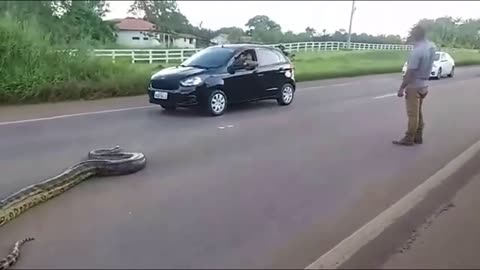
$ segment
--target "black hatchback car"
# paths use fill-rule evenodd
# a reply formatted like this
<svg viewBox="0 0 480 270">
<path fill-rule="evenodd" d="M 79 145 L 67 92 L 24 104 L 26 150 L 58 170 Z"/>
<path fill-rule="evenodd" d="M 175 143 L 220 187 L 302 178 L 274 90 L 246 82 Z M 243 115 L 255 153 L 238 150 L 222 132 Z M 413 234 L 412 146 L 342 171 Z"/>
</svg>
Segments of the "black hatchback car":
<svg viewBox="0 0 480 270">
<path fill-rule="evenodd" d="M 150 103 L 158 104 L 167 110 L 174 110 L 178 107 L 201 106 L 211 115 L 216 116 L 222 115 L 229 104 L 268 99 L 276 99 L 280 105 L 289 105 L 293 100 L 296 86 L 294 74 L 294 67 L 289 58 L 278 49 L 266 46 L 249 44 L 224 45 L 209 47 L 195 54 L 178 66 L 164 69 L 158 72 L 151 77 L 148 93 Z"/>
</svg>

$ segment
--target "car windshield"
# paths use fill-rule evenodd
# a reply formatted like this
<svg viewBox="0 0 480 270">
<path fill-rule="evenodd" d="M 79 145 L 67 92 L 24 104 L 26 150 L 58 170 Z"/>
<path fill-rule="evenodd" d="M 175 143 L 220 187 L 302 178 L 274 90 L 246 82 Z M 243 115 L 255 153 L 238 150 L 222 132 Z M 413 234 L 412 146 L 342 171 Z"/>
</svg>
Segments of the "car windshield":
<svg viewBox="0 0 480 270">
<path fill-rule="evenodd" d="M 232 58 L 234 54 L 234 50 L 230 48 L 218 47 L 211 47 L 213 48 L 208 48 L 201 51 L 195 54 L 182 63 L 181 66 L 186 66 L 204 68 L 215 68 L 220 67 L 226 64 Z"/>
<path fill-rule="evenodd" d="M 436 53 L 435 56 L 434 61 L 438 61 L 440 58 L 440 53 Z"/>
</svg>

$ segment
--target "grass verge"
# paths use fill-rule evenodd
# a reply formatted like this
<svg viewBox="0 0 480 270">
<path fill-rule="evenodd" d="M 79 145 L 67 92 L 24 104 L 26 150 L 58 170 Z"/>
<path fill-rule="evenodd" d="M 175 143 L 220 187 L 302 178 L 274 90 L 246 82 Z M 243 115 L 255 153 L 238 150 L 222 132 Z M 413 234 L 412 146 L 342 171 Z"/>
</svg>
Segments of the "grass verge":
<svg viewBox="0 0 480 270">
<path fill-rule="evenodd" d="M 296 72 L 296 77 L 298 81 L 318 80 L 322 79 L 342 77 L 349 77 L 376 74 L 380 74 L 400 72 L 403 65 L 408 55 L 408 51 L 343 51 L 341 52 L 307 52 L 297 54 L 295 62 Z M 448 51 L 456 61 L 456 66 L 475 65 L 480 64 L 480 53 L 477 51 Z"/>
</svg>

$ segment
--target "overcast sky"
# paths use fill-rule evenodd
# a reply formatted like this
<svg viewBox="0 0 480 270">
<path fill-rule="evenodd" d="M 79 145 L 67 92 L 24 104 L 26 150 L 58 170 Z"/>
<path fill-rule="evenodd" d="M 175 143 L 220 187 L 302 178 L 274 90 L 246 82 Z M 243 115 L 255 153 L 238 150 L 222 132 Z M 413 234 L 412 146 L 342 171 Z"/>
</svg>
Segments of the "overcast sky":
<svg viewBox="0 0 480 270">
<path fill-rule="evenodd" d="M 198 26 L 202 21 L 205 28 L 216 29 L 226 26 L 236 26 L 244 28 L 245 23 L 252 17 L 256 15 L 266 15 L 281 25 L 283 31 L 302 32 L 308 25 L 320 32 L 325 28 L 328 34 L 342 28 L 348 30 L 349 19 L 352 1 L 177 1 L 180 10 L 189 20 L 193 25 Z M 422 18 L 435 18 L 448 15 L 453 17 L 474 18 L 480 18 L 480 1 L 356 1 L 357 9 L 354 16 L 352 32 L 374 34 L 396 34 L 405 36 L 412 25 Z M 106 19 L 126 17 L 131 1 L 109 1 L 111 12 Z"/>
</svg>

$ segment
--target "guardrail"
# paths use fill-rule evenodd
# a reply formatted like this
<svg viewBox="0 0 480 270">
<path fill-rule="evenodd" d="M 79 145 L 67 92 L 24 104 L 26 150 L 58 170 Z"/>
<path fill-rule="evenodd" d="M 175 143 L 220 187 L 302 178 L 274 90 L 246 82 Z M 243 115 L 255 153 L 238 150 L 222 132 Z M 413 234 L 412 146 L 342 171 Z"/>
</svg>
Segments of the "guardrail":
<svg viewBox="0 0 480 270">
<path fill-rule="evenodd" d="M 148 63 L 161 62 L 165 63 L 174 62 L 181 62 L 202 49 L 97 49 L 93 52 L 95 56 L 102 57 L 110 57 L 113 62 L 121 58 L 128 58 L 133 63 Z M 284 46 L 286 51 L 293 52 L 324 51 L 331 51 L 348 50 L 347 42 L 300 42 L 298 43 L 271 44 L 266 46 L 280 47 L 280 44 Z M 386 44 L 351 43 L 350 50 L 409 50 L 413 47 L 410 45 Z"/>
</svg>

